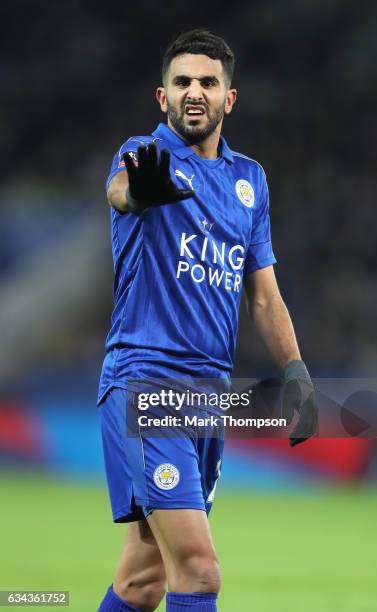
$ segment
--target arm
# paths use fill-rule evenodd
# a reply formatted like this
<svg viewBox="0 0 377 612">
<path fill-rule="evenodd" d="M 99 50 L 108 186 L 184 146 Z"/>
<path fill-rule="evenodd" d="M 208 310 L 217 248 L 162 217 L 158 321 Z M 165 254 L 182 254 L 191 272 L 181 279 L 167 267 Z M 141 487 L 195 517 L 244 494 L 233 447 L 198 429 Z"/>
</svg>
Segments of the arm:
<svg viewBox="0 0 377 612">
<path fill-rule="evenodd" d="M 269 266 L 248 275 L 244 280 L 244 284 L 247 300 L 249 314 L 253 321 L 261 338 L 278 366 L 282 369 L 291 361 L 301 359 L 291 319 L 280 293 L 274 272 L 273 266 Z"/>
<path fill-rule="evenodd" d="M 129 183 L 128 179 L 128 175 L 126 171 L 121 171 L 112 178 L 109 185 L 107 192 L 107 198 L 108 202 L 112 207 L 117 209 L 121 213 L 125 213 L 130 211 L 127 207 L 126 191 L 128 188 Z"/>
<path fill-rule="evenodd" d="M 272 265 L 249 274 L 244 281 L 249 314 L 253 320 L 262 339 L 274 359 L 283 372 L 284 388 L 283 386 L 282 408 L 283 416 L 289 425 L 292 421 L 295 409 L 298 413 L 300 419 L 290 434 L 290 445 L 294 446 L 308 439 L 317 431 L 318 411 L 314 401 L 314 388 L 309 374 L 304 363 L 301 358 L 290 316 L 280 294 Z"/>
</svg>

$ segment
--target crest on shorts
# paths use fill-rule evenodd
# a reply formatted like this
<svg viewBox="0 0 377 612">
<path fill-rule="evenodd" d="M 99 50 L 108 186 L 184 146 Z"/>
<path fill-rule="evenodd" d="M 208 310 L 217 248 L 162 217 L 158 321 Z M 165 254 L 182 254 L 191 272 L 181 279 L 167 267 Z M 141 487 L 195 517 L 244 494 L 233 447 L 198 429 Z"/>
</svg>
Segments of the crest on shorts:
<svg viewBox="0 0 377 612">
<path fill-rule="evenodd" d="M 155 469 L 154 474 L 154 481 L 157 487 L 163 490 L 169 490 L 174 488 L 178 485 L 180 478 L 180 474 L 178 468 L 172 464 L 165 463 L 160 465 Z"/>
<path fill-rule="evenodd" d="M 239 179 L 235 185 L 235 189 L 238 197 L 243 204 L 248 207 L 253 207 L 255 201 L 254 190 L 251 184 L 247 180 L 243 179 Z"/>
</svg>

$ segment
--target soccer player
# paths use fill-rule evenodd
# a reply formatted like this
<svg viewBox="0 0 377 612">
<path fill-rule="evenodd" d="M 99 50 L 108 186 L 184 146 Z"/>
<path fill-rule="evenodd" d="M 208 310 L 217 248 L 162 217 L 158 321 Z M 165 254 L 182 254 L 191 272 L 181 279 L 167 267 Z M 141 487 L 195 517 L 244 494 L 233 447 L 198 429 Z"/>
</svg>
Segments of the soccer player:
<svg viewBox="0 0 377 612">
<path fill-rule="evenodd" d="M 299 352 L 291 320 L 276 283 L 273 266 L 275 259 L 271 245 L 268 190 L 264 171 L 256 161 L 231 150 L 221 134 L 223 119 L 232 112 L 238 92 L 231 85 L 235 57 L 225 41 L 206 30 L 195 30 L 180 35 L 164 53 L 161 85 L 155 95 L 166 120 L 151 135 L 130 137 L 115 156 L 106 185 L 111 211 L 112 246 L 115 276 L 115 303 L 100 384 L 99 400 L 105 462 L 114 522 L 129 522 L 124 548 L 114 580 L 100 605 L 99 611 L 155 611 L 167 590 L 167 611 L 214 611 L 221 578 L 207 518 L 213 499 L 222 457 L 223 440 L 217 436 L 197 437 L 194 433 L 175 437 L 126 436 L 126 417 L 136 409 L 136 392 L 130 381 L 182 377 L 228 380 L 232 371 L 241 291 L 245 288 L 250 313 L 275 362 L 281 367 L 284 384 L 284 410 L 290 422 L 296 409 L 300 418 L 289 438 L 292 446 L 316 433 L 317 419 L 312 382 Z"/>
</svg>

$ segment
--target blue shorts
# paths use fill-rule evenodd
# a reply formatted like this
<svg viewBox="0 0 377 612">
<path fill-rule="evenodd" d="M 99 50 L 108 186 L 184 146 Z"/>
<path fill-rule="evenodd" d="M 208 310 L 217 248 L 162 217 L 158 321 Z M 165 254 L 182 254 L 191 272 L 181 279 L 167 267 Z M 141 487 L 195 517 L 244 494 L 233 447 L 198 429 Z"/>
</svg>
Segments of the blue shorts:
<svg viewBox="0 0 377 612">
<path fill-rule="evenodd" d="M 128 436 L 126 429 L 126 418 L 137 413 L 135 392 L 115 387 L 108 392 L 99 406 L 106 474 L 114 522 L 129 522 L 142 520 L 155 509 L 199 509 L 209 513 L 213 500 L 217 481 L 219 477 L 224 444 L 224 439 L 221 431 L 212 436 L 209 431 L 205 437 L 198 436 L 198 430 L 193 426 L 180 432 L 179 436 L 150 437 L 139 427 L 137 435 Z"/>
</svg>

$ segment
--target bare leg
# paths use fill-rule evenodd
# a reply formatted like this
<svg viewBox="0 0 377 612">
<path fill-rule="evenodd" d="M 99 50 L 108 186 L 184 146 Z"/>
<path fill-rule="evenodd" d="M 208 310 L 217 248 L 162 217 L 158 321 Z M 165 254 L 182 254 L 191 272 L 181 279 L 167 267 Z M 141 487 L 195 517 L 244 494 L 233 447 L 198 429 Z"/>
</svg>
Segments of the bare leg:
<svg viewBox="0 0 377 612">
<path fill-rule="evenodd" d="M 152 612 L 157 608 L 165 593 L 165 584 L 166 576 L 161 555 L 155 539 L 146 521 L 139 521 L 129 525 L 126 536 L 125 545 L 118 566 L 113 584 L 114 592 L 129 603 L 145 612 Z"/>
<path fill-rule="evenodd" d="M 154 511 L 147 519 L 159 547 L 167 575 L 169 590 L 175 592 L 200 592 L 217 593 L 220 589 L 220 575 L 218 561 L 212 540 L 207 517 L 205 511 L 190 509 L 164 510 L 160 509 Z"/>
</svg>

